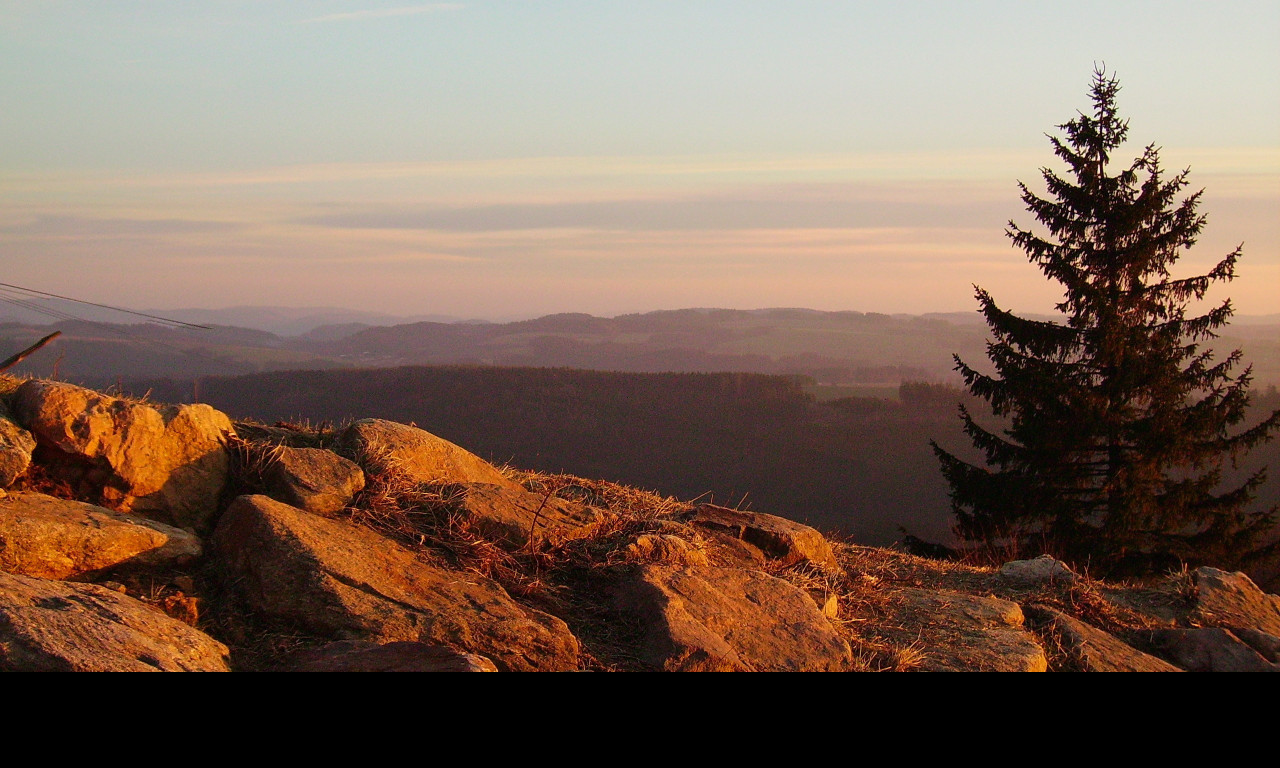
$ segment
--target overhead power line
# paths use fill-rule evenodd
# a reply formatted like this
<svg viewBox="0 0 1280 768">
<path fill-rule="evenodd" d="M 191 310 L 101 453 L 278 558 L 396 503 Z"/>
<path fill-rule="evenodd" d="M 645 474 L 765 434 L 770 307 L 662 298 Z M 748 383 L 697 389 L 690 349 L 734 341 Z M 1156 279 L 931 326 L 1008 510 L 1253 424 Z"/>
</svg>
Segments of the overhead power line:
<svg viewBox="0 0 1280 768">
<path fill-rule="evenodd" d="M 183 327 L 195 329 L 211 330 L 210 326 L 196 324 L 99 303 L 92 302 L 0 282 L 0 287 L 21 292 L 20 295 L 46 297 L 109 310 L 148 319 L 170 327 Z M 37 312 L 66 320 L 84 320 L 73 315 L 51 308 L 41 306 L 33 302 L 11 296 L 0 300 Z"/>
</svg>

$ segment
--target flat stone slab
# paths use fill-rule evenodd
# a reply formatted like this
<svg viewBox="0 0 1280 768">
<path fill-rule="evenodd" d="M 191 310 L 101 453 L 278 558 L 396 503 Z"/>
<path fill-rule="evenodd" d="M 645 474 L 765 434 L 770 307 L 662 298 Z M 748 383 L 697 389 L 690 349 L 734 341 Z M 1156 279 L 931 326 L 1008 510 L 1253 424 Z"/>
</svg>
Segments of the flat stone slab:
<svg viewBox="0 0 1280 768">
<path fill-rule="evenodd" d="M 415 641 L 450 647 L 490 658 L 504 671 L 564 671 L 578 668 L 578 643 L 563 620 L 517 604 L 496 582 L 476 574 L 455 572 L 427 565 L 412 552 L 368 530 L 343 521 L 324 518 L 259 495 L 239 497 L 229 506 L 212 538 L 211 550 L 227 587 L 251 612 L 266 620 L 302 627 L 324 638 L 370 642 Z"/>
<path fill-rule="evenodd" d="M 1081 671 L 1092 672 L 1178 672 L 1183 671 L 1165 661 L 1134 648 L 1108 633 L 1048 606 L 1030 605 L 1024 609 L 1028 618 L 1057 641 L 1062 650 L 1070 655 Z"/>
<path fill-rule="evenodd" d="M 1280 671 L 1280 666 L 1268 661 L 1254 649 L 1234 635 L 1231 631 L 1223 628 L 1193 628 L 1189 629 L 1161 629 L 1150 631 L 1147 638 L 1154 652 L 1182 669 L 1194 672 L 1271 672 Z"/>
<path fill-rule="evenodd" d="M 0 671 L 57 672 L 229 671 L 227 647 L 207 635 L 132 598 L 96 585 L 39 579 L 0 572 Z"/>
<path fill-rule="evenodd" d="M 1018 604 L 1003 599 L 919 588 L 895 589 L 882 624 L 888 627 L 903 627 L 901 631 L 886 633 L 899 642 L 915 645 L 924 656 L 920 666 L 921 671 L 949 671 L 1042 672 L 1047 670 L 1047 658 L 1042 648 L 1024 627 L 1024 616 Z"/>
<path fill-rule="evenodd" d="M 529 492 L 521 488 L 513 488 L 485 483 L 451 485 L 444 492 L 451 497 L 451 509 L 474 524 L 483 535 L 512 549 L 525 547 L 532 540 L 557 542 L 583 537 L 591 532 L 611 514 L 583 504 Z"/>
<path fill-rule="evenodd" d="M 759 571 L 709 567 L 677 568 L 650 564 L 639 568 L 616 588 L 614 606 L 627 624 L 642 627 L 637 652 L 642 661 L 664 671 L 845 671 L 851 665 L 851 650 L 808 594 L 788 583 Z"/>
<path fill-rule="evenodd" d="M 784 566 L 807 562 L 821 567 L 836 568 L 838 564 L 829 542 L 821 533 L 809 526 L 774 515 L 736 510 L 705 503 L 680 517 L 684 522 L 710 532 L 745 542 L 757 548 L 768 558 Z"/>
<path fill-rule="evenodd" d="M 200 557 L 202 550 L 201 540 L 189 532 L 138 516 L 117 512 L 90 504 L 56 498 L 39 493 L 10 491 L 0 499 L 0 571 L 47 579 L 66 579 L 96 574 L 110 569 L 127 567 L 137 569 L 184 565 Z"/>
<path fill-rule="evenodd" d="M 1231 630 L 1232 634 L 1249 646 L 1269 662 L 1280 663 L 1280 637 L 1252 629 L 1239 628 Z"/>
<path fill-rule="evenodd" d="M 1042 555 L 1032 559 L 1012 561 L 1004 564 L 998 569 L 997 574 L 1002 580 L 1023 585 L 1037 585 L 1057 583 L 1074 583 L 1080 579 L 1079 575 L 1064 563 L 1048 555 Z"/>
<path fill-rule="evenodd" d="M 288 671 L 303 672 L 413 672 L 418 673 L 441 672 L 498 672 L 492 661 L 482 656 L 461 652 L 445 646 L 406 641 L 377 644 L 339 641 L 294 655 Z"/>
</svg>

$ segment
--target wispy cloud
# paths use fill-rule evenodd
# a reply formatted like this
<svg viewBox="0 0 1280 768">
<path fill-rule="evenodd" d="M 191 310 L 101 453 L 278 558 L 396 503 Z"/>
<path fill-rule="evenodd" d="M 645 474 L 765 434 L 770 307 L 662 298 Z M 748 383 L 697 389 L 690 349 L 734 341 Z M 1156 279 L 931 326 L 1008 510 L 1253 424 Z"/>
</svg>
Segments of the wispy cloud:
<svg viewBox="0 0 1280 768">
<path fill-rule="evenodd" d="M 0 225 L 0 231 L 17 235 L 87 237 L 140 236 L 229 231 L 240 227 L 236 222 L 175 219 L 92 218 L 70 215 L 40 215 L 34 221 L 8 226 Z"/>
<path fill-rule="evenodd" d="M 699 198 L 620 200 L 524 205 L 485 205 L 465 207 L 398 208 L 386 205 L 372 210 L 343 211 L 303 218 L 303 223 L 346 229 L 407 229 L 476 232 L 571 228 L 628 231 L 744 229 L 803 229 L 889 227 L 956 227 L 989 220 L 995 228 L 1004 221 L 999 204 L 993 217 L 991 202 L 971 198 L 957 200 L 827 199 L 746 198 L 735 196 L 713 196 Z"/>
<path fill-rule="evenodd" d="M 422 5 L 382 9 L 370 9 L 332 14 L 306 19 L 301 22 L 305 24 L 347 21 L 359 21 L 382 18 L 421 15 L 444 11 L 455 10 L 465 7 L 460 3 L 431 3 Z"/>
</svg>

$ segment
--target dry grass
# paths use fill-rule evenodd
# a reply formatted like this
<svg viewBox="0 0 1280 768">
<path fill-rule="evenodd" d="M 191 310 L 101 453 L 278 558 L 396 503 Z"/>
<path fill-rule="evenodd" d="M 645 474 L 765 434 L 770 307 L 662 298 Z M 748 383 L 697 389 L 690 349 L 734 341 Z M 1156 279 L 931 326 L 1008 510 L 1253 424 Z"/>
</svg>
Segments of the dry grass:
<svg viewBox="0 0 1280 768">
<path fill-rule="evenodd" d="M 244 494 L 263 493 L 266 488 L 266 476 L 272 466 L 278 462 L 281 451 L 281 446 L 263 442 L 249 442 L 235 435 L 228 435 L 225 440 L 225 445 L 229 458 L 229 471 L 228 484 L 231 498 Z"/>
<path fill-rule="evenodd" d="M 0 374 L 0 401 L 3 401 L 7 406 L 16 390 L 31 377 L 7 374 Z"/>
</svg>

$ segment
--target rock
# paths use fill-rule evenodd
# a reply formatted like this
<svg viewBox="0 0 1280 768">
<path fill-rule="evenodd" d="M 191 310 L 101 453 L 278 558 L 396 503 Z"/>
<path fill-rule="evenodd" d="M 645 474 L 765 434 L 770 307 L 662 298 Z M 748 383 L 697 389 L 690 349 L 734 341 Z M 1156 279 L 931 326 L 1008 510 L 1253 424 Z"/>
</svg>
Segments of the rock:
<svg viewBox="0 0 1280 768">
<path fill-rule="evenodd" d="M 1196 587 L 1196 596 L 1191 615 L 1193 621 L 1206 626 L 1255 629 L 1271 635 L 1280 636 L 1280 597 L 1262 592 L 1243 572 L 1228 572 L 1202 566 L 1193 573 L 1193 581 Z"/>
<path fill-rule="evenodd" d="M 81 497 L 98 497 L 122 511 L 136 512 L 173 525 L 205 530 L 209 527 L 227 476 L 228 458 L 222 441 L 233 429 L 227 416 L 204 404 L 153 406 L 102 394 L 65 383 L 31 380 L 19 387 L 14 398 L 14 412 L 19 422 L 32 432 L 41 446 L 60 453 L 48 458 L 62 474 L 76 484 Z"/>
<path fill-rule="evenodd" d="M 531 536 L 540 541 L 559 542 L 586 536 L 609 516 L 607 512 L 589 506 L 529 492 L 522 489 L 482 483 L 452 485 L 446 490 L 451 511 L 473 524 L 482 535 L 514 550 L 529 544 Z"/>
<path fill-rule="evenodd" d="M 1017 604 L 1003 599 L 917 588 L 905 588 L 896 591 L 884 622 L 885 634 L 903 643 L 919 646 L 924 656 L 920 668 L 924 671 L 1042 672 L 1047 670 L 1047 659 L 1042 648 L 1023 627 L 1025 617 Z"/>
<path fill-rule="evenodd" d="M 290 671 L 301 672 L 498 672 L 497 668 L 491 660 L 479 655 L 460 652 L 448 647 L 408 641 L 386 643 L 381 645 L 338 641 L 318 648 L 295 654 L 288 667 Z"/>
<path fill-rule="evenodd" d="M 10 487 L 16 479 L 24 474 L 30 464 L 32 454 L 37 444 L 35 438 L 26 430 L 13 421 L 3 403 L 0 401 L 0 489 Z"/>
<path fill-rule="evenodd" d="M 311 512 L 322 514 L 336 513 L 345 508 L 365 485 L 365 475 L 357 464 L 330 451 L 316 448 L 294 448 L 282 445 L 274 449 L 273 460 L 263 473 L 269 495 L 284 503 Z"/>
<path fill-rule="evenodd" d="M 217 565 L 230 592 L 259 617 L 274 622 L 299 626 L 321 636 L 341 640 L 382 642 L 413 641 L 445 645 L 491 658 L 503 671 L 565 671 L 578 667 L 578 642 L 561 619 L 516 604 L 497 583 L 476 574 L 450 571 L 425 564 L 411 552 L 366 529 L 308 513 L 262 496 L 242 496 L 235 500 L 223 516 L 211 542 Z"/>
<path fill-rule="evenodd" d="M 100 586 L 32 578 L 0 572 L 0 671 L 48 672 L 53 671 L 110 672 L 161 671 L 229 671 L 227 647 L 199 631 L 133 599 Z"/>
<path fill-rule="evenodd" d="M 1042 555 L 1033 559 L 1012 561 L 1001 566 L 997 573 L 1003 580 L 1025 585 L 1045 585 L 1055 583 L 1075 583 L 1081 578 L 1066 564 L 1048 555 Z"/>
<path fill-rule="evenodd" d="M 1231 629 L 1232 634 L 1249 646 L 1269 662 L 1280 663 L 1280 637 L 1256 630 L 1244 628 Z"/>
<path fill-rule="evenodd" d="M 1269 672 L 1280 671 L 1280 666 L 1270 662 L 1228 630 L 1221 628 L 1203 628 L 1199 629 L 1156 629 L 1145 634 L 1154 652 L 1179 667 L 1191 672 Z"/>
<path fill-rule="evenodd" d="M 741 540 L 759 549 L 767 557 L 785 566 L 806 562 L 824 568 L 839 568 L 830 544 L 823 535 L 811 527 L 774 515 L 734 510 L 705 503 L 680 518 L 687 523 L 719 535 Z"/>
<path fill-rule="evenodd" d="M 832 593 L 827 595 L 819 602 L 815 597 L 815 602 L 821 604 L 819 609 L 823 616 L 831 620 L 836 620 L 839 616 L 839 599 L 836 594 Z"/>
<path fill-rule="evenodd" d="M 1043 605 L 1030 605 L 1025 608 L 1026 616 L 1051 637 L 1072 659 L 1080 671 L 1095 672 L 1178 672 L 1182 670 L 1162 660 L 1138 650 L 1111 635 L 1080 620 Z"/>
<path fill-rule="evenodd" d="M 413 483 L 434 485 L 476 483 L 494 484 L 511 490 L 523 490 L 519 484 L 507 478 L 494 466 L 454 444 L 421 429 L 380 419 L 364 419 L 353 423 L 339 434 L 334 447 L 336 452 L 357 462 L 367 471 L 391 469 Z"/>
<path fill-rule="evenodd" d="M 758 571 L 729 568 L 678 568 L 648 564 L 617 587 L 613 603 L 626 625 L 638 625 L 642 634 L 636 651 L 640 659 L 656 668 L 671 671 L 839 671 L 849 669 L 852 652 L 808 594 L 781 580 Z"/>
<path fill-rule="evenodd" d="M 655 563 L 683 566 L 704 566 L 710 564 L 706 553 L 683 538 L 668 534 L 644 534 L 637 537 L 635 541 L 624 548 L 624 552 L 628 559 L 636 562 Z"/>
<path fill-rule="evenodd" d="M 84 576 L 119 567 L 135 569 L 187 564 L 200 556 L 202 551 L 200 539 L 188 532 L 147 519 L 80 502 L 58 499 L 38 493 L 10 492 L 0 502 L 0 570 L 21 575 L 50 579 L 66 579 Z"/>
</svg>

